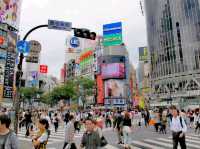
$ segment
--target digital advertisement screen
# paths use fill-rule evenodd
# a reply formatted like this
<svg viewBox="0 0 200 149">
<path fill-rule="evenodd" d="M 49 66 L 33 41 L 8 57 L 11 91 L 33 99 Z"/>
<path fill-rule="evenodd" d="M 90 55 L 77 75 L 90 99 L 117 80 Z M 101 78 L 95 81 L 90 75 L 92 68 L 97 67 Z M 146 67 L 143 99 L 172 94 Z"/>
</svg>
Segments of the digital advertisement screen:
<svg viewBox="0 0 200 149">
<path fill-rule="evenodd" d="M 125 81 L 123 80 L 119 80 L 112 79 L 105 81 L 105 98 L 121 98 L 125 97 Z"/>
<path fill-rule="evenodd" d="M 15 28 L 18 29 L 19 25 L 20 13 L 21 4 L 21 0 L 0 0 L 0 8 L 1 6 L 0 13 L 0 22 L 6 23 Z"/>
<path fill-rule="evenodd" d="M 112 63 L 110 64 L 102 64 L 101 67 L 101 71 L 102 77 L 103 79 L 116 78 L 124 78 L 125 76 L 125 67 L 124 63 Z"/>
</svg>

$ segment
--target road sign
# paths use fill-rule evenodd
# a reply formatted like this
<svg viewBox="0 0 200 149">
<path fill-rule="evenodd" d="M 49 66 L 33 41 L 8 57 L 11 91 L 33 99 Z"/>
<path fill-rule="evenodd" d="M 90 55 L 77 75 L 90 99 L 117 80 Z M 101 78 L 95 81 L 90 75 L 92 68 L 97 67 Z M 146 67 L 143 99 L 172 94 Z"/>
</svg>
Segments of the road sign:
<svg viewBox="0 0 200 149">
<path fill-rule="evenodd" d="M 70 43 L 71 47 L 76 48 L 80 46 L 80 40 L 76 37 L 72 37 L 70 41 Z"/>
<path fill-rule="evenodd" d="M 46 65 L 40 65 L 40 73 L 47 73 L 48 71 L 48 66 Z"/>
<path fill-rule="evenodd" d="M 72 29 L 72 23 L 71 22 L 67 22 L 54 20 L 48 20 L 48 28 L 51 29 L 60 30 L 71 31 Z"/>
<path fill-rule="evenodd" d="M 105 46 L 110 46 L 121 45 L 122 43 L 122 34 L 110 34 L 112 35 L 108 35 L 104 37 L 104 43 L 103 41 L 104 45 Z"/>
<path fill-rule="evenodd" d="M 17 49 L 19 53 L 29 53 L 30 51 L 30 46 L 29 42 L 22 40 L 20 41 L 18 41 L 17 44 Z"/>
<path fill-rule="evenodd" d="M 118 23 L 115 23 L 103 25 L 103 31 L 104 43 L 103 41 L 104 46 L 112 46 L 121 45 L 123 43 L 122 38 L 122 23 L 120 22 L 116 22 Z"/>
</svg>

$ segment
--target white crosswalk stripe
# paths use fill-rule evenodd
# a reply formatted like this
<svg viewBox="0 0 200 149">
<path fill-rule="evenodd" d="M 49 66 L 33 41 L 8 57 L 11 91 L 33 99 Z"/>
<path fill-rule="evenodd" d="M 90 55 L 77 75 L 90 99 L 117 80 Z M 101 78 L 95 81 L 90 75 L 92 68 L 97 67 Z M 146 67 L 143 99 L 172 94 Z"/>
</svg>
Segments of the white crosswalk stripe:
<svg viewBox="0 0 200 149">
<path fill-rule="evenodd" d="M 55 143 L 59 143 L 63 142 L 64 144 L 64 129 L 61 125 L 56 133 L 55 132 L 54 130 L 51 130 L 50 137 L 48 141 L 48 145 L 55 144 Z M 30 142 L 32 141 L 30 137 L 25 137 L 26 131 L 25 127 L 24 129 L 23 127 L 20 132 L 19 130 L 18 137 L 20 141 L 25 141 Z M 84 133 L 84 130 L 81 130 L 78 134 L 76 131 L 74 138 L 75 136 L 75 140 L 80 140 L 82 137 Z M 119 149 L 111 145 L 108 145 L 104 148 L 107 149 Z M 104 131 L 102 132 L 105 132 L 113 129 L 111 128 L 106 128 L 102 130 Z"/>
<path fill-rule="evenodd" d="M 64 142 L 64 129 L 60 127 L 56 133 L 55 134 L 54 130 L 51 130 L 50 138 L 49 138 L 48 142 L 49 146 L 51 144 L 57 143 Z M 25 137 L 26 130 L 24 129 L 26 128 L 22 128 L 20 132 L 19 130 L 18 136 L 19 140 L 24 141 L 26 141 L 31 142 L 31 138 L 29 137 Z M 77 139 L 82 137 L 84 132 L 82 131 L 79 132 L 81 133 L 76 133 L 75 136 L 75 140 L 77 137 Z"/>
<path fill-rule="evenodd" d="M 132 141 L 132 145 L 134 149 L 134 147 L 139 147 L 143 149 L 168 149 L 173 147 L 172 138 L 173 137 L 169 137 L 167 138 L 163 138 L 151 139 L 147 139 L 139 141 Z M 200 137 L 198 135 L 192 134 L 188 134 L 187 133 L 186 138 L 187 149 L 199 149 L 200 147 Z"/>
</svg>

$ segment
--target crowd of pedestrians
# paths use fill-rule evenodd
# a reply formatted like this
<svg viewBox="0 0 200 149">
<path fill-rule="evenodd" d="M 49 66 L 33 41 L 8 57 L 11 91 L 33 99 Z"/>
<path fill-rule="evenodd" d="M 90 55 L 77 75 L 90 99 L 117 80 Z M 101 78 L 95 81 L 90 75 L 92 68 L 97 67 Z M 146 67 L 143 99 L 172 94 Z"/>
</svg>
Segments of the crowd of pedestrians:
<svg viewBox="0 0 200 149">
<path fill-rule="evenodd" d="M 132 140 L 132 134 L 134 134 L 134 129 L 142 127 L 143 128 L 154 128 L 156 132 L 163 134 L 172 133 L 173 149 L 177 149 L 179 143 L 182 149 L 186 149 L 186 143 L 185 141 L 186 133 L 189 126 L 196 134 L 200 133 L 200 109 L 189 110 L 186 113 L 183 109 L 179 111 L 175 106 L 171 106 L 173 107 L 163 109 L 163 108 L 152 110 L 140 110 L 136 109 L 127 111 L 128 110 L 91 110 L 75 112 L 69 111 L 69 110 L 62 112 L 58 110 L 34 110 L 32 111 L 28 110 L 20 112 L 20 118 L 19 129 L 26 128 L 26 132 L 25 137 L 28 137 L 32 139 L 32 144 L 35 149 L 46 149 L 51 131 L 57 132 L 60 125 L 64 126 L 63 149 L 74 149 L 81 148 L 90 149 L 105 148 L 109 143 L 102 131 L 105 128 L 110 128 L 114 130 L 116 135 L 118 139 L 117 143 L 123 145 L 125 149 L 130 149 L 130 145 Z M 4 108 L 0 113 L 0 148 L 13 149 L 19 149 L 19 143 L 16 135 L 11 129 L 11 117 L 8 110 Z M 75 136 L 76 133 L 80 133 L 80 131 L 84 131 L 81 141 L 79 145 L 76 143 Z"/>
</svg>

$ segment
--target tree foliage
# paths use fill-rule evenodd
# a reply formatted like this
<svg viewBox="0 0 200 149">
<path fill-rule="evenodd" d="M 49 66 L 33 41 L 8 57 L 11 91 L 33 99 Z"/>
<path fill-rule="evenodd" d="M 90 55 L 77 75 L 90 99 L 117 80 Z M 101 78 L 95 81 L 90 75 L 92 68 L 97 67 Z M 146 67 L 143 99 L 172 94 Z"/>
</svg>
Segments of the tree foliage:
<svg viewBox="0 0 200 149">
<path fill-rule="evenodd" d="M 50 105 L 56 104 L 62 99 L 66 100 L 70 100 L 70 99 L 75 101 L 76 99 L 77 101 L 80 96 L 82 96 L 85 100 L 87 96 L 91 96 L 93 93 L 94 81 L 90 79 L 86 78 L 84 78 L 80 77 L 72 80 L 68 80 L 64 85 L 61 85 L 55 88 L 50 92 L 48 93 L 44 93 L 41 98 L 41 101 L 47 104 L 52 104 Z"/>
<path fill-rule="evenodd" d="M 30 100 L 37 97 L 37 94 L 41 94 L 41 91 L 38 91 L 40 90 L 34 87 L 22 87 L 24 88 L 20 88 L 19 93 L 20 91 L 21 98 L 28 101 L 28 102 L 32 101 Z"/>
</svg>

